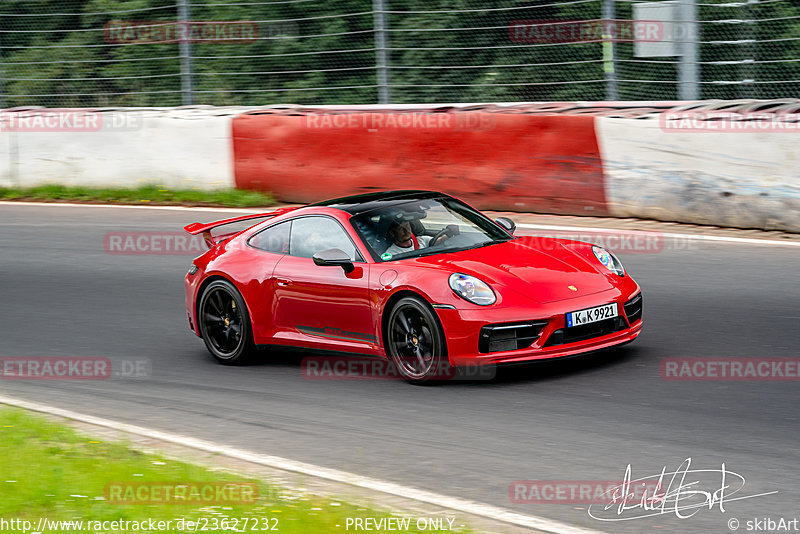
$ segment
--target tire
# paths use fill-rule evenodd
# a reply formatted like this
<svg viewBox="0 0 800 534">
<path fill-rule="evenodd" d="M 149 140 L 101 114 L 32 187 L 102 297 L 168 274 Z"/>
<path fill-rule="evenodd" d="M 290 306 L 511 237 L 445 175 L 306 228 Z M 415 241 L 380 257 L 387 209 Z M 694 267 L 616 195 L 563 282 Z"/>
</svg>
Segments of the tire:
<svg viewBox="0 0 800 534">
<path fill-rule="evenodd" d="M 244 300 L 238 290 L 228 280 L 215 280 L 204 289 L 198 308 L 198 322 L 201 334 L 207 348 L 218 362 L 227 365 L 238 365 L 246 362 L 253 351 L 252 333 L 250 320 Z"/>
<path fill-rule="evenodd" d="M 437 317 L 428 305 L 422 299 L 414 297 L 406 297 L 399 300 L 389 311 L 385 339 L 386 351 L 400 376 L 407 381 L 416 384 L 429 384 L 452 378 L 455 369 L 449 365 L 444 336 Z"/>
</svg>

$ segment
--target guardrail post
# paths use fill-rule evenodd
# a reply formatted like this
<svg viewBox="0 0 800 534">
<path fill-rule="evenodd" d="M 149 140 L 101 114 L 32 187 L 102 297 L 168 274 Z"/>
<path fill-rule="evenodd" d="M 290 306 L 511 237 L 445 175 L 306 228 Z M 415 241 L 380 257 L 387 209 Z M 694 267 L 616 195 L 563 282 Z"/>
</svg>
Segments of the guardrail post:
<svg viewBox="0 0 800 534">
<path fill-rule="evenodd" d="M 610 101 L 615 101 L 619 100 L 616 72 L 615 44 L 614 40 L 616 36 L 609 29 L 616 28 L 615 13 L 615 0 L 604 0 L 602 17 L 603 19 L 603 67 L 606 83 L 606 89 L 605 100 Z"/>
<path fill-rule="evenodd" d="M 191 20 L 189 4 L 189 0 L 178 0 L 178 14 L 179 26 L 182 36 L 179 45 L 179 50 L 181 70 L 181 95 L 182 105 L 189 105 L 193 104 L 193 72 L 192 49 L 190 37 L 191 35 Z"/>
<path fill-rule="evenodd" d="M 386 30 L 386 15 L 385 11 L 384 0 L 373 0 L 374 27 L 375 31 L 376 69 L 376 73 L 378 89 L 378 104 L 388 104 L 390 100 L 389 73 L 388 74 L 389 62 L 388 38 Z"/>
<path fill-rule="evenodd" d="M 681 33 L 683 37 L 679 44 L 681 51 L 680 61 L 678 69 L 679 81 L 679 92 L 678 99 L 683 100 L 700 100 L 699 82 L 698 43 L 699 38 L 696 0 L 681 0 L 678 4 L 679 14 L 678 19 L 683 26 Z"/>
<path fill-rule="evenodd" d="M 741 84 L 740 98 L 756 98 L 756 94 L 755 75 L 756 71 L 755 62 L 757 59 L 757 31 L 755 14 L 752 7 L 757 5 L 760 0 L 747 0 L 746 5 L 742 6 L 744 8 L 742 44 L 743 49 L 742 54 L 741 72 L 742 86 Z"/>
<path fill-rule="evenodd" d="M 3 88 L 3 76 L 2 69 L 3 71 L 2 50 L 2 37 L 0 37 L 0 109 L 4 108 L 3 95 L 4 97 Z"/>
</svg>

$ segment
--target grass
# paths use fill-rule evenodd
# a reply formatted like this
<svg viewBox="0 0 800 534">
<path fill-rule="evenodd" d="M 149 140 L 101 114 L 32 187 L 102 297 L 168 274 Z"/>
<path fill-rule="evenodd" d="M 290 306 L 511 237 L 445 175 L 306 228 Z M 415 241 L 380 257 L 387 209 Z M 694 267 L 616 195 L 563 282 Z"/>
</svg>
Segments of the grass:
<svg viewBox="0 0 800 534">
<path fill-rule="evenodd" d="M 0 188 L 0 200 L 59 202 L 89 202 L 134 204 L 241 207 L 260 207 L 274 205 L 275 201 L 270 194 L 254 191 L 231 189 L 199 190 L 187 189 L 173 190 L 155 185 L 148 185 L 136 188 L 107 188 L 73 187 L 52 184 L 28 188 Z"/>
<path fill-rule="evenodd" d="M 51 521 L 84 521 L 82 528 L 58 526 L 42 530 L 49 533 L 82 531 L 127 532 L 149 528 L 98 528 L 91 525 L 97 521 L 172 521 L 172 528 L 157 532 L 181 532 L 176 520 L 201 521 L 197 531 L 216 532 L 234 532 L 232 520 L 225 529 L 220 528 L 222 519 L 240 519 L 239 533 L 247 518 L 249 533 L 258 519 L 258 528 L 251 531 L 262 531 L 264 525 L 277 526 L 277 532 L 285 534 L 347 533 L 346 518 L 368 518 L 411 517 L 411 532 L 419 532 L 412 527 L 418 518 L 410 514 L 399 516 L 301 492 L 231 474 L 136 451 L 121 443 L 95 440 L 77 433 L 68 427 L 16 409 L 0 409 L 0 518 L 31 521 L 35 530 L 41 517 Z M 247 504 L 216 503 L 188 504 L 115 504 L 106 500 L 106 485 L 113 482 L 135 483 L 152 482 L 255 482 L 258 486 L 257 500 Z M 456 522 L 452 525 L 457 532 L 468 532 Z M 446 529 L 424 532 L 444 532 Z"/>
</svg>

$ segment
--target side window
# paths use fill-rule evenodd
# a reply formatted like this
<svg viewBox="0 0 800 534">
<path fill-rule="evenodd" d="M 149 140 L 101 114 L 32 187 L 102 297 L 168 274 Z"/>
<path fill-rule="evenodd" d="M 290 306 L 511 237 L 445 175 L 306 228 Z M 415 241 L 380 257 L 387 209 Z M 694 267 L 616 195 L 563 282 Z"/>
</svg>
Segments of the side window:
<svg viewBox="0 0 800 534">
<path fill-rule="evenodd" d="M 289 254 L 289 240 L 291 221 L 287 221 L 270 227 L 256 234 L 249 240 L 249 244 L 254 247 L 271 253 L 285 254 Z"/>
<path fill-rule="evenodd" d="M 360 256 L 351 240 L 339 223 L 327 217 L 313 216 L 299 218 L 292 221 L 290 248 L 290 255 L 294 256 L 310 258 L 317 252 L 332 248 L 337 248 L 347 253 L 351 259 L 360 260 Z"/>
</svg>

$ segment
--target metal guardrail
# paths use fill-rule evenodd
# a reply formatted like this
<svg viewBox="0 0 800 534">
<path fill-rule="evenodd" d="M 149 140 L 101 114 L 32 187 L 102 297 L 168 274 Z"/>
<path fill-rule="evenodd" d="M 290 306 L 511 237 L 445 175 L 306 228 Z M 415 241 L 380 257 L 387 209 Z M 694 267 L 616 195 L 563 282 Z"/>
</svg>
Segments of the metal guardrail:
<svg viewBox="0 0 800 534">
<path fill-rule="evenodd" d="M 471 103 L 411 105 L 323 106 L 278 105 L 262 106 L 216 106 L 198 105 L 174 107 L 103 107 L 81 108 L 96 113 L 134 113 L 143 117 L 168 117 L 187 120 L 248 114 L 253 115 L 336 115 L 358 113 L 458 113 L 539 114 L 589 115 L 633 119 L 656 119 L 667 113 L 691 116 L 693 120 L 739 120 L 754 121 L 770 119 L 791 122 L 800 121 L 800 99 L 760 100 L 736 100 L 679 101 L 657 102 L 650 101 L 636 102 L 569 102 L 531 103 L 491 103 L 481 104 Z M 48 108 L 37 106 L 20 106 L 2 110 L 2 113 L 17 113 L 24 114 L 49 113 L 72 108 Z"/>
</svg>

